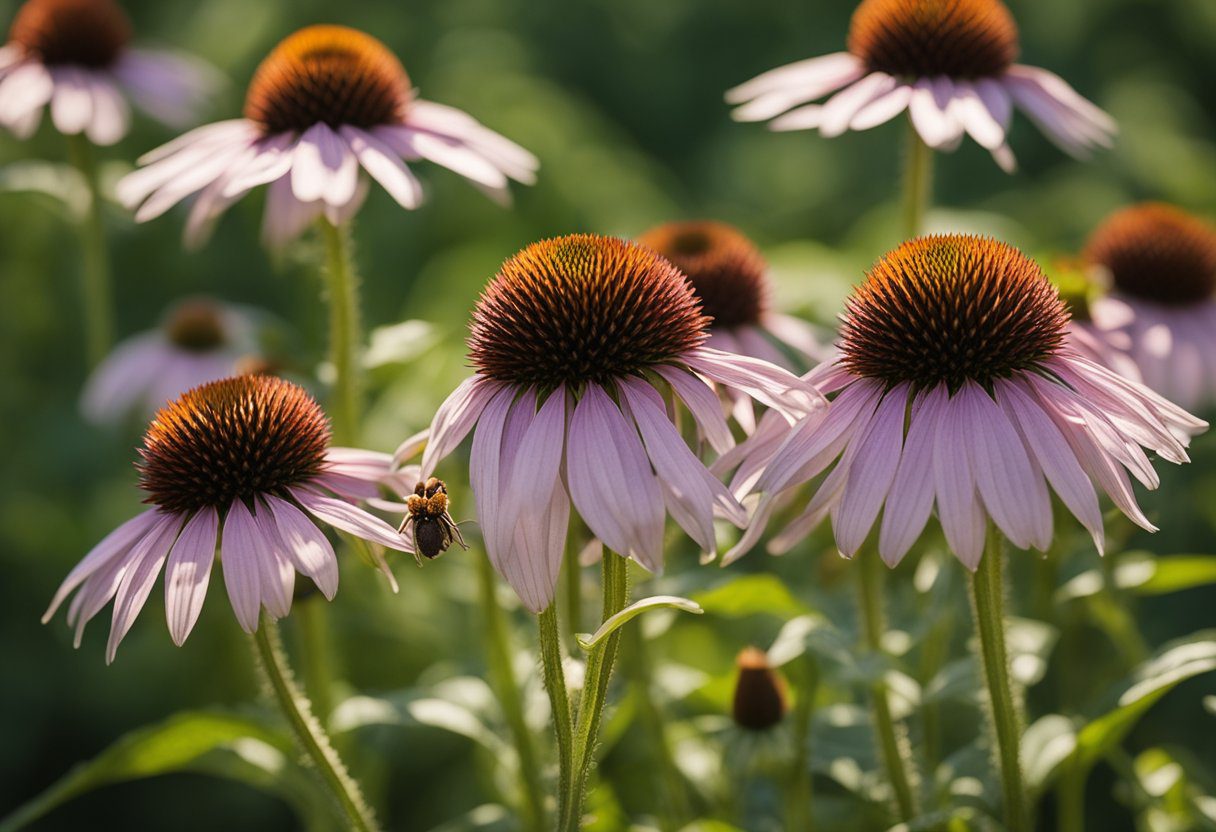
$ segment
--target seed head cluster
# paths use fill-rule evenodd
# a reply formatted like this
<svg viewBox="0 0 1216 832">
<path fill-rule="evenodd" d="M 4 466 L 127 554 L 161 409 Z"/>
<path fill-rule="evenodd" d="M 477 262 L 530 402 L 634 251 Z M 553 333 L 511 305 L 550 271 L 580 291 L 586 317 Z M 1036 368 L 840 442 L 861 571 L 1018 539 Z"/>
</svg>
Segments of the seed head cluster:
<svg viewBox="0 0 1216 832">
<path fill-rule="evenodd" d="M 71 65 L 97 69 L 109 67 L 119 56 L 131 38 L 131 26 L 127 16 L 114 0 L 29 0 L 18 10 L 10 30 L 10 41 L 21 46 L 26 52 L 48 66 Z"/>
<path fill-rule="evenodd" d="M 377 39 L 360 31 L 337 25 L 315 25 L 300 30 L 283 40 L 260 64 L 249 86 L 244 111 L 245 116 L 261 125 L 267 133 L 302 131 L 322 121 L 333 129 L 345 124 L 363 128 L 399 123 L 411 97 L 410 81 L 402 65 L 391 51 Z"/>
<path fill-rule="evenodd" d="M 248 501 L 261 492 L 282 494 L 285 489 L 321 473 L 330 436 L 329 423 L 317 403 L 299 386 L 271 376 L 242 376 L 213 382 L 192 389 L 159 411 L 146 432 L 139 467 L 141 487 L 149 493 L 147 501 L 169 511 L 190 512 L 206 507 L 225 508 L 237 497 Z"/>
<path fill-rule="evenodd" d="M 969 379 L 987 386 L 995 379 L 1038 369 L 1062 344 L 1068 317 L 1064 304 L 1040 267 L 1013 247 L 988 238 L 965 235 L 934 235 L 911 240 L 885 255 L 873 267 L 847 303 L 840 340 L 843 364 L 853 373 L 895 384 L 909 381 L 918 390 L 944 383 L 953 391 Z"/>
<path fill-rule="evenodd" d="M 961 79 L 991 77 L 1003 73 L 1016 59 L 1019 49 L 1018 29 L 1010 11 L 1001 0 L 863 0 L 853 14 L 848 39 L 848 50 L 866 62 L 869 69 L 904 77 L 931 77 L 941 75 Z"/>
<path fill-rule="evenodd" d="M 671 360 L 704 342 L 708 322 L 685 278 L 676 267 L 650 249 L 635 243 L 599 235 L 579 234 L 534 243 L 505 262 L 482 295 L 474 311 L 469 344 L 471 361 L 484 375 L 509 383 L 550 389 L 561 384 L 603 383 Z"/>
<path fill-rule="evenodd" d="M 652 229 L 637 239 L 639 243 L 659 253 L 684 273 L 702 304 L 702 312 L 711 318 L 713 327 L 732 328 L 759 322 L 767 306 L 766 264 L 759 252 L 747 237 L 729 224 L 711 221 L 670 222 Z"/>
<path fill-rule="evenodd" d="M 1162 304 L 1183 306 L 1209 299 L 1216 290 L 1216 229 L 1209 223 L 1171 206 L 1158 203 L 1146 203 L 1121 210 L 1106 220 L 1090 237 L 1084 256 L 1088 264 L 1100 266 L 1108 272 L 1114 288 L 1128 295 Z"/>
</svg>

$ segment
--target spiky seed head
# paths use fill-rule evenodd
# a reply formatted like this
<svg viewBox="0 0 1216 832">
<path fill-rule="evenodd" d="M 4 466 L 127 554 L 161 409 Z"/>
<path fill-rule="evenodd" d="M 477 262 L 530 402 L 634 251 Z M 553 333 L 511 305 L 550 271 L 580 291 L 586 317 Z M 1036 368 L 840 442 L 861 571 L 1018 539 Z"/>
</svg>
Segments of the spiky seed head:
<svg viewBox="0 0 1216 832">
<path fill-rule="evenodd" d="M 1037 370 L 1061 347 L 1069 317 L 1058 293 L 1037 264 L 1010 245 L 985 237 L 950 234 L 927 236 L 908 241 L 879 259 L 848 300 L 841 330 L 840 346 L 844 365 L 858 375 L 879 379 L 890 385 L 907 382 L 919 390 L 945 383 L 953 391 L 969 379 L 987 387 L 993 380 Z"/>
<path fill-rule="evenodd" d="M 249 502 L 262 493 L 284 495 L 289 487 L 305 482 L 321 474 L 330 437 L 329 422 L 318 405 L 302 387 L 276 377 L 247 375 L 215 381 L 190 390 L 157 412 L 146 433 L 138 467 L 141 487 L 149 493 L 147 501 L 169 511 L 191 512 L 208 506 L 223 510 L 237 497 Z"/>
<path fill-rule="evenodd" d="M 942 75 L 961 80 L 999 76 L 1015 61 L 1019 51 L 1018 28 L 1007 6 L 1000 0 L 862 0 L 853 15 L 848 38 L 848 50 L 864 61 L 869 69 L 907 78 L 925 78 Z"/>
<path fill-rule="evenodd" d="M 1085 262 L 1101 269 L 1109 279 L 1113 288 L 1130 296 L 1166 305 L 1185 306 L 1210 299 L 1216 289 L 1216 228 L 1212 224 L 1170 205 L 1159 203 L 1144 203 L 1120 210 L 1108 218 L 1092 233 L 1084 253 Z"/>
<path fill-rule="evenodd" d="M 114 0 L 27 0 L 17 12 L 10 30 L 10 42 L 18 45 L 28 54 L 48 66 L 71 65 L 97 69 L 109 67 L 122 53 L 131 38 L 131 26 L 128 17 Z"/>
<path fill-rule="evenodd" d="M 668 223 L 655 227 L 638 238 L 639 243 L 659 253 L 685 274 L 702 304 L 702 312 L 712 319 L 712 327 L 730 328 L 759 323 L 767 307 L 768 291 L 765 261 L 753 243 L 734 226 L 715 221 L 687 221 Z"/>
<path fill-rule="evenodd" d="M 313 25 L 297 31 L 278 44 L 259 66 L 249 86 L 244 111 L 247 118 L 261 125 L 266 133 L 301 132 L 318 123 L 324 123 L 335 129 L 343 125 L 365 128 L 400 123 L 412 96 L 410 81 L 401 63 L 391 51 L 376 38 L 355 29 L 334 25 Z"/>
<path fill-rule="evenodd" d="M 474 311 L 469 344 L 471 361 L 482 374 L 507 383 L 551 389 L 562 384 L 576 387 L 637 373 L 653 365 L 669 362 L 705 341 L 708 321 L 685 278 L 675 266 L 647 247 L 619 239 L 589 234 L 578 234 L 536 242 L 506 261 L 481 296 Z"/>
</svg>

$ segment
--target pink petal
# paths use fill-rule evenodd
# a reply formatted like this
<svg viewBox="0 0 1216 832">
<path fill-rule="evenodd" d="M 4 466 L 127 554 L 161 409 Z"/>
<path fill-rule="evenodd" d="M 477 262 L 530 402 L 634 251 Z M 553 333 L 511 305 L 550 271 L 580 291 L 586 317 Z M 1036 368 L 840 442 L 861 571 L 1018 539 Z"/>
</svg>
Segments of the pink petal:
<svg viewBox="0 0 1216 832">
<path fill-rule="evenodd" d="M 86 555 L 69 573 L 57 590 L 41 620 L 44 624 L 48 622 L 62 603 L 72 591 L 88 578 L 127 552 L 162 521 L 166 515 L 158 510 L 152 508 L 127 521 L 111 532 L 90 550 Z"/>
<path fill-rule="evenodd" d="M 1004 145 L 1006 136 L 1005 126 L 995 118 L 976 88 L 966 81 L 955 81 L 956 112 L 965 130 L 978 144 L 989 150 L 994 150 Z"/>
<path fill-rule="evenodd" d="M 319 202 L 311 203 L 304 203 L 297 199 L 292 190 L 291 177 L 286 175 L 270 184 L 268 189 L 262 231 L 262 237 L 265 244 L 272 249 L 279 249 L 300 235 L 322 215 L 323 204 Z"/>
<path fill-rule="evenodd" d="M 942 405 L 948 396 L 945 386 L 937 384 L 912 408 L 906 439 L 895 477 L 888 492 L 880 528 L 879 551 L 885 563 L 892 568 L 899 563 L 919 538 L 931 513 L 934 500 L 934 479 L 933 456 Z"/>
<path fill-rule="evenodd" d="M 970 428 L 963 402 L 957 395 L 943 402 L 934 443 L 934 479 L 939 519 L 951 549 L 965 566 L 973 571 L 977 568 L 984 549 L 987 521 L 977 498 L 974 475 L 966 448 L 967 437 L 964 432 Z"/>
<path fill-rule="evenodd" d="M 535 155 L 519 145 L 483 125 L 470 115 L 456 108 L 421 99 L 416 99 L 410 104 L 409 126 L 454 138 L 463 142 L 483 155 L 493 164 L 514 180 L 527 184 L 534 182 L 539 162 Z"/>
<path fill-rule="evenodd" d="M 393 149 L 370 133 L 344 125 L 339 131 L 354 152 L 363 168 L 405 209 L 417 208 L 422 203 L 422 191 L 421 184 Z"/>
<path fill-rule="evenodd" d="M 353 151 L 329 126 L 322 122 L 313 125 L 303 133 L 295 150 L 291 171 L 292 190 L 297 199 L 305 203 L 320 201 L 332 206 L 346 205 L 354 198 L 358 179 L 358 161 Z"/>
<path fill-rule="evenodd" d="M 508 183 L 507 177 L 481 154 L 456 138 L 406 126 L 376 127 L 371 134 L 394 150 L 397 154 L 407 156 L 415 155 L 447 168 L 471 181 L 491 189 L 505 188 Z"/>
<path fill-rule="evenodd" d="M 943 89 L 939 79 L 922 78 L 915 83 L 909 102 L 909 110 L 912 121 L 919 135 L 926 144 L 935 149 L 945 149 L 958 140 L 962 127 L 948 111 L 950 95 L 942 95 Z"/>
<path fill-rule="evenodd" d="M 825 104 L 820 121 L 820 135 L 829 138 L 843 134 L 856 114 L 864 107 L 879 97 L 895 89 L 898 83 L 894 77 L 882 72 L 873 72 L 835 95 Z"/>
<path fill-rule="evenodd" d="M 214 508 L 208 507 L 199 511 L 186 523 L 168 558 L 165 580 L 166 617 L 169 631 L 174 644 L 180 647 L 185 641 L 196 623 L 204 602 L 215 557 L 219 522 L 218 514 Z"/>
<path fill-rule="evenodd" d="M 516 393 L 510 387 L 501 387 L 483 409 L 474 434 L 470 456 L 470 484 L 476 500 L 478 517 L 484 542 L 489 556 L 497 562 L 502 556 L 513 534 L 516 519 L 501 513 L 500 506 L 504 500 L 502 471 L 504 467 L 503 440 L 507 417 Z M 528 391 L 527 396 L 534 407 L 535 395 Z"/>
<path fill-rule="evenodd" d="M 344 501 L 328 497 L 306 488 L 297 487 L 289 490 L 297 502 L 316 518 L 356 537 L 399 551 L 413 553 L 413 547 L 401 534 L 382 520 Z"/>
<path fill-rule="evenodd" d="M 52 121 L 58 131 L 67 135 L 75 135 L 83 133 L 93 114 L 93 98 L 85 71 L 71 66 L 65 66 L 52 70 L 54 88 L 50 103 Z"/>
<path fill-rule="evenodd" d="M 681 356 L 690 368 L 714 381 L 748 394 L 756 400 L 790 416 L 799 417 L 826 407 L 826 400 L 814 387 L 786 370 L 750 357 L 725 353 L 699 346 Z"/>
<path fill-rule="evenodd" d="M 912 93 L 912 87 L 905 83 L 900 83 L 876 97 L 856 112 L 849 123 L 849 129 L 857 131 L 866 130 L 887 122 L 899 115 L 907 109 Z"/>
<path fill-rule="evenodd" d="M 263 592 L 261 567 L 258 558 L 272 557 L 263 541 L 262 535 L 249 511 L 241 499 L 235 499 L 229 508 L 223 527 L 221 562 L 224 580 L 230 602 L 239 625 L 249 634 L 257 630 Z"/>
<path fill-rule="evenodd" d="M 661 571 L 664 510 L 661 492 L 634 426 L 629 423 L 601 387 L 589 383 L 575 409 L 569 430 L 566 468 L 568 485 L 573 502 L 591 530 L 609 548 L 625 556 L 632 556 L 651 571 Z"/>
<path fill-rule="evenodd" d="M 797 62 L 774 69 L 726 92 L 726 100 L 730 103 L 743 105 L 734 110 L 731 117 L 738 121 L 763 121 L 804 102 L 815 100 L 863 77 L 866 72 L 864 64 L 849 52 L 840 52 Z"/>
<path fill-rule="evenodd" d="M 453 451 L 474 426 L 487 404 L 504 386 L 481 375 L 474 375 L 462 382 L 439 407 L 429 429 L 430 437 L 423 455 L 422 464 L 422 476 L 424 480 L 431 476 L 438 461 Z"/>
<path fill-rule="evenodd" d="M 712 448 L 719 453 L 726 453 L 734 444 L 734 440 L 723 414 L 720 401 L 712 389 L 702 380 L 682 369 L 668 365 L 658 365 L 654 370 L 669 383 L 688 409 Z"/>
<path fill-rule="evenodd" d="M 561 483 L 556 482 L 548 500 L 537 504 L 521 515 L 514 532 L 514 539 L 508 554 L 496 567 L 531 612 L 539 613 L 551 604 L 555 594 L 565 549 L 570 509 L 570 501 Z"/>
<path fill-rule="evenodd" d="M 339 581 L 339 564 L 332 546 L 322 531 L 302 512 L 289 502 L 267 493 L 263 498 L 267 506 L 266 510 L 272 519 L 283 544 L 285 554 L 295 569 L 312 580 L 327 600 L 332 600 L 336 593 Z"/>
<path fill-rule="evenodd" d="M 162 514 L 151 530 L 131 551 L 127 559 L 127 564 L 116 591 L 111 627 L 106 649 L 106 664 L 113 663 L 117 648 L 137 617 L 148 597 L 182 523 L 181 517 L 173 514 Z"/>
<path fill-rule="evenodd" d="M 88 80 L 92 99 L 92 116 L 86 127 L 86 134 L 91 141 L 100 146 L 109 146 L 119 141 L 126 134 L 130 119 L 130 109 L 125 99 L 108 78 L 95 75 Z"/>
<path fill-rule="evenodd" d="M 878 515 L 896 473 L 903 443 L 903 431 L 908 399 L 908 385 L 898 385 L 888 392 L 878 405 L 873 418 L 864 433 L 853 440 L 852 444 L 858 448 L 833 524 L 837 545 L 844 556 L 851 557 L 857 552 L 868 535 Z"/>
<path fill-rule="evenodd" d="M 511 449 L 513 459 L 509 479 L 503 483 L 506 489 L 501 511 L 510 517 L 520 517 L 529 512 L 532 495 L 549 493 L 559 484 L 566 429 L 566 389 L 558 386 L 528 421 L 527 428 L 516 447 Z"/>
</svg>

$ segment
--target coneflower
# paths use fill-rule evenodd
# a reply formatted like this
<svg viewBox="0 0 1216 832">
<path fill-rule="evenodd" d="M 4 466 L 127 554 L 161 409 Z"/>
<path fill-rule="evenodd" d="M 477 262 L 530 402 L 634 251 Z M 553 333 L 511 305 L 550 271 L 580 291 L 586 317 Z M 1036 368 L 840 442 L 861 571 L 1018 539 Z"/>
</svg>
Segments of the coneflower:
<svg viewBox="0 0 1216 832">
<path fill-rule="evenodd" d="M 1136 503 L 1127 472 L 1150 489 L 1159 481 L 1142 445 L 1168 461 L 1185 463 L 1187 438 L 1207 425 L 1151 391 L 1077 354 L 1066 339 L 1068 313 L 1056 290 L 1037 265 L 1010 246 L 990 239 L 959 234 L 912 239 L 881 258 L 853 293 L 842 321 L 839 357 L 821 365 L 806 378 L 834 397 L 826 419 L 770 434 L 779 421 L 771 420 L 752 436 L 752 460 L 737 475 L 740 487 L 762 492 L 754 524 L 727 560 L 747 551 L 781 493 L 823 475 L 802 514 L 775 542 L 786 550 L 829 516 L 840 553 L 850 558 L 859 551 L 877 523 L 877 551 L 889 565 L 897 564 L 917 541 L 935 509 L 950 550 L 972 571 L 974 604 L 1000 751 L 1008 827 L 1028 829 L 1018 763 L 1018 723 L 1008 680 L 1001 609 L 1001 534 L 1021 549 L 1047 550 L 1053 539 L 1052 489 L 1103 548 L 1103 523 L 1095 483 L 1135 524 L 1155 530 Z M 863 602 L 876 609 L 875 592 L 863 583 Z"/>
<path fill-rule="evenodd" d="M 706 346 L 726 352 L 746 355 L 788 368 L 796 361 L 805 367 L 824 360 L 830 351 L 822 345 L 811 326 L 795 317 L 772 311 L 770 304 L 770 289 L 766 262 L 756 246 L 737 228 L 718 221 L 685 221 L 667 223 L 651 229 L 638 238 L 638 242 L 662 255 L 687 276 L 702 309 L 711 322 Z M 732 396 L 733 416 L 748 433 L 754 428 L 755 419 L 749 396 Z"/>
<path fill-rule="evenodd" d="M 81 399 L 81 409 L 86 419 L 97 424 L 112 424 L 132 415 L 147 418 L 170 401 L 186 391 L 203 384 L 237 374 L 238 364 L 259 360 L 254 321 L 249 310 L 201 297 L 187 299 L 174 306 L 157 329 L 135 335 L 118 345 L 90 375 Z"/>
<path fill-rule="evenodd" d="M 289 614 L 296 571 L 310 578 L 327 598 L 333 598 L 338 586 L 338 562 L 320 523 L 395 550 L 411 552 L 410 544 L 388 524 L 357 507 L 354 502 L 377 495 L 384 485 L 401 489 L 400 477 L 390 473 L 390 455 L 355 449 L 330 447 L 330 424 L 321 409 L 301 387 L 271 376 L 243 376 L 212 382 L 193 389 L 164 407 L 150 423 L 141 452 L 140 485 L 152 506 L 108 535 L 71 571 L 54 596 L 44 621 L 75 591 L 68 614 L 79 645 L 86 623 L 113 599 L 114 607 L 106 657 L 108 663 L 135 621 L 163 568 L 168 626 L 174 644 L 182 645 L 199 618 L 214 563 L 219 560 L 232 609 L 242 629 L 256 631 L 261 610 L 278 619 Z"/>
<path fill-rule="evenodd" d="M 1109 289 L 1109 293 L 1092 304 L 1092 325 L 1105 337 L 1119 340 L 1147 386 L 1187 408 L 1210 407 L 1216 396 L 1216 227 L 1175 207 L 1159 203 L 1145 203 L 1117 211 L 1093 232 L 1083 254 L 1084 262 Z"/>
</svg>

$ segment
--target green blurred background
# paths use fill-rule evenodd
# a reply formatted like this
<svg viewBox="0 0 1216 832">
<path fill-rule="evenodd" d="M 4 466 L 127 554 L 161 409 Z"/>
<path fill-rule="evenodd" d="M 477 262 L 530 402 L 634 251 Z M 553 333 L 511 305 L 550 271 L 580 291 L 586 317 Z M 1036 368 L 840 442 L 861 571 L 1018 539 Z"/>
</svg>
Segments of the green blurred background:
<svg viewBox="0 0 1216 832">
<path fill-rule="evenodd" d="M 411 0 L 407 2 L 288 0 L 127 1 L 139 42 L 180 47 L 216 63 L 233 81 L 208 120 L 236 116 L 251 70 L 280 37 L 310 22 L 339 22 L 372 32 L 398 53 L 423 97 L 458 106 L 537 153 L 542 163 L 538 185 L 519 189 L 513 210 L 501 210 L 446 170 L 420 169 L 430 197 L 422 210 L 406 213 L 375 188 L 354 230 L 369 328 L 415 318 L 433 324 L 415 359 L 375 371 L 376 399 L 364 444 L 385 451 L 422 426 L 464 371 L 462 341 L 469 308 L 500 261 L 534 239 L 580 230 L 631 236 L 662 220 L 709 216 L 736 223 L 757 240 L 772 263 L 780 305 L 829 324 L 864 266 L 898 241 L 896 194 L 903 136 L 899 122 L 829 141 L 807 133 L 779 134 L 731 122 L 721 92 L 767 68 L 842 48 L 853 3 L 778 0 Z M 255 691 L 244 642 L 216 582 L 201 621 L 184 650 L 171 647 L 158 589 L 110 669 L 102 661 L 108 609 L 94 623 L 77 653 L 61 616 L 46 628 L 38 620 L 58 581 L 92 544 L 139 506 L 132 462 L 140 426 L 109 432 L 84 425 L 76 403 L 85 374 L 77 301 L 78 243 L 63 208 L 51 197 L 0 193 L 0 420 L 4 435 L 0 527 L 0 817 L 131 728 L 188 707 L 247 702 Z M 1105 213 L 1132 200 L 1161 198 L 1211 216 L 1216 205 L 1216 7 L 1212 0 L 1014 0 L 1025 62 L 1054 69 L 1116 117 L 1122 130 L 1116 149 L 1084 164 L 1065 157 L 1019 115 L 1011 139 L 1022 169 L 1007 177 L 971 142 L 939 162 L 933 227 L 984 230 L 1038 254 L 1073 251 Z M 185 257 L 180 246 L 181 210 L 138 228 L 114 206 L 108 215 L 122 336 L 149 328 L 174 298 L 202 293 L 266 308 L 283 320 L 283 349 L 306 370 L 322 357 L 325 321 L 310 250 L 274 262 L 257 243 L 262 198 L 255 195 L 232 209 L 207 248 Z M 387 690 L 482 670 L 471 563 L 475 553 L 453 553 L 423 570 L 399 558 L 400 598 L 353 558 L 344 563 L 342 589 L 331 609 L 339 666 L 355 690 Z M 285 805 L 238 784 L 194 775 L 177 775 L 98 790 L 45 817 L 35 829 L 290 829 L 297 823 Z M 413 728 L 366 737 L 391 762 L 392 778 L 372 784 L 397 828 L 428 828 L 486 801 L 493 789 L 464 739 Z M 722 674 L 747 638 L 771 638 L 771 624 L 720 627 L 715 641 L 711 622 L 688 637 L 698 662 Z M 1150 634 L 1158 641 L 1211 623 L 1210 607 L 1189 596 L 1151 609 Z M 0 137 L 0 163 L 63 159 L 64 140 L 45 126 L 31 143 Z M 114 175 L 171 134 L 140 120 L 130 138 L 100 154 Z M 1159 551 L 1210 550 L 1211 525 L 1190 519 L 1152 541 Z M 1170 473 L 1164 490 L 1145 503 L 1159 513 L 1175 493 L 1199 495 L 1192 505 L 1216 502 L 1210 484 Z M 1164 714 L 1156 730 L 1186 735 L 1188 717 Z M 808 566 L 788 558 L 775 567 L 804 581 Z M 775 562 L 754 555 L 743 569 L 768 569 Z M 4 2 L 0 20 L 11 20 L 15 3 Z"/>
</svg>

